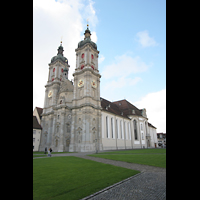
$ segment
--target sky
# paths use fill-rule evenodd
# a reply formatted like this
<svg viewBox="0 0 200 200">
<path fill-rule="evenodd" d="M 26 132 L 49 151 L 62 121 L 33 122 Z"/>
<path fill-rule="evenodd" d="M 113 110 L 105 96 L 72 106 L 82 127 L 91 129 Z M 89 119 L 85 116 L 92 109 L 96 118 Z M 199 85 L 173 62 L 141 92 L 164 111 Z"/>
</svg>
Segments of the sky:
<svg viewBox="0 0 200 200">
<path fill-rule="evenodd" d="M 161 132 L 166 133 L 166 0 L 70 0 L 33 0 L 33 108 L 38 107 L 44 107 L 45 86 L 47 82 L 50 61 L 53 56 L 57 55 L 57 52 L 61 39 L 64 50 L 64 55 L 68 60 L 70 66 L 68 79 L 72 80 L 75 69 L 75 50 L 78 46 L 78 44 L 84 37 L 84 33 L 87 26 L 87 18 L 89 21 L 89 28 L 92 34 L 91 37 L 92 41 L 96 43 L 99 51 L 99 69 L 101 76 L 100 96 L 110 101 L 116 101 L 125 99 L 140 109 L 146 108 L 146 112 L 149 122 L 157 128 L 157 132 Z"/>
</svg>

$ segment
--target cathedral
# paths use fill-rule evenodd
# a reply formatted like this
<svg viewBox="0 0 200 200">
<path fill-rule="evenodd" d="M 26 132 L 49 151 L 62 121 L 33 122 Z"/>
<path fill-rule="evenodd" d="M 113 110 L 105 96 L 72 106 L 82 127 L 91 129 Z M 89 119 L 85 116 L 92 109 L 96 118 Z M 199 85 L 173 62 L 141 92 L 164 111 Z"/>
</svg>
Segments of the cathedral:
<svg viewBox="0 0 200 200">
<path fill-rule="evenodd" d="M 45 92 L 44 107 L 41 116 L 41 125 L 42 129 L 39 147 L 39 151 L 44 151 L 45 147 L 50 148 L 57 152 L 69 151 L 70 152 L 88 152 L 106 150 L 140 148 L 157 147 L 157 140 L 156 129 L 153 125 L 149 123 L 146 113 L 146 109 L 139 109 L 126 100 L 112 102 L 100 97 L 100 80 L 101 76 L 98 67 L 98 62 L 99 52 L 95 43 L 91 41 L 91 33 L 87 26 L 84 35 L 84 39 L 78 43 L 78 48 L 75 49 L 76 55 L 76 68 L 73 74 L 74 82 L 70 81 L 68 78 L 70 67 L 68 59 L 63 55 L 64 49 L 61 42 L 56 56 L 52 57 L 49 67 L 48 81 L 45 87 Z"/>
</svg>

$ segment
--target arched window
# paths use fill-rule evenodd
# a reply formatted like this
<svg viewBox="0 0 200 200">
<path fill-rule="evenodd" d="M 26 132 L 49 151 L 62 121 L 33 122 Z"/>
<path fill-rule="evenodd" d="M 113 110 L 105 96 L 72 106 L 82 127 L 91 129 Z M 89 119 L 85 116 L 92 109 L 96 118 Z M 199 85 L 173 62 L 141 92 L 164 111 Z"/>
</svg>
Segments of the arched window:
<svg viewBox="0 0 200 200">
<path fill-rule="evenodd" d="M 147 135 L 148 134 L 147 127 L 147 122 L 145 122 L 146 134 Z"/>
<path fill-rule="evenodd" d="M 125 133 L 124 134 L 126 138 L 126 141 L 128 139 L 127 136 L 126 123 L 125 121 L 124 123 L 124 129 Z"/>
<path fill-rule="evenodd" d="M 113 133 L 113 118 L 111 118 L 111 130 L 112 138 L 114 138 Z"/>
<path fill-rule="evenodd" d="M 135 119 L 133 122 L 134 128 L 134 132 L 135 140 L 138 140 L 137 129 L 137 121 Z"/>
<path fill-rule="evenodd" d="M 123 129 L 123 125 L 121 120 L 120 122 L 121 130 L 121 139 L 124 139 Z"/>
<path fill-rule="evenodd" d="M 131 132 L 130 123 L 128 121 L 128 128 L 129 138 L 131 141 Z"/>
<path fill-rule="evenodd" d="M 118 121 L 116 119 L 116 129 L 117 139 L 119 139 L 118 130 Z"/>
<path fill-rule="evenodd" d="M 106 117 L 106 135 L 108 139 L 108 117 Z"/>
</svg>

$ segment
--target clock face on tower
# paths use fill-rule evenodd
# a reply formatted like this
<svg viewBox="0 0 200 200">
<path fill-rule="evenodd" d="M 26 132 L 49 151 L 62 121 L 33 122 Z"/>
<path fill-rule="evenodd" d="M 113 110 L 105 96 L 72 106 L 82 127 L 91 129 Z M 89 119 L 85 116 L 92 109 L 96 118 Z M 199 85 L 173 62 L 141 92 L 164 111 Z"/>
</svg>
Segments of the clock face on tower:
<svg viewBox="0 0 200 200">
<path fill-rule="evenodd" d="M 49 91 L 48 95 L 49 99 L 52 95 L 54 93 L 51 91 Z"/>
<path fill-rule="evenodd" d="M 92 80 L 91 83 L 92 87 L 96 88 L 97 86 L 96 82 L 94 81 L 96 80 Z"/>
<path fill-rule="evenodd" d="M 82 87 L 84 84 L 84 82 L 81 78 L 78 82 L 78 87 Z"/>
</svg>

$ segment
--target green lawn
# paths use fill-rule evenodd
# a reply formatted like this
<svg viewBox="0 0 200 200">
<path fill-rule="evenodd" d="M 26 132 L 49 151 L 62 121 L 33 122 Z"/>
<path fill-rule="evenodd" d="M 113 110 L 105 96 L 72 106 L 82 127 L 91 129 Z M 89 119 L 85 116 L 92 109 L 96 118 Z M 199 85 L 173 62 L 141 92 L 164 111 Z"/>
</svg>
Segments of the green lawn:
<svg viewBox="0 0 200 200">
<path fill-rule="evenodd" d="M 159 167 L 166 168 L 166 149 L 143 149 L 139 150 L 133 150 L 121 151 L 103 152 L 99 154 L 88 155 L 90 156 L 103 158 L 112 160 L 116 160 L 125 162 L 141 164 L 146 165 L 154 166 Z"/>
<path fill-rule="evenodd" d="M 101 163 L 96 162 L 89 160 L 84 159 L 71 156 L 69 157 L 51 157 L 43 159 L 33 159 L 33 199 L 44 199 L 59 200 L 63 199 L 67 200 L 80 199 L 91 194 L 96 192 L 106 187 L 129 177 L 139 173 L 139 171 L 132 170 Z"/>
<path fill-rule="evenodd" d="M 98 154 L 166 154 L 166 150 L 165 148 L 163 149 L 153 148 L 155 149 L 141 149 L 125 150 L 114 151 L 106 152 L 102 152 Z"/>
<path fill-rule="evenodd" d="M 34 155 L 33 153 L 33 157 L 47 157 L 48 154 L 44 155 Z"/>
</svg>

